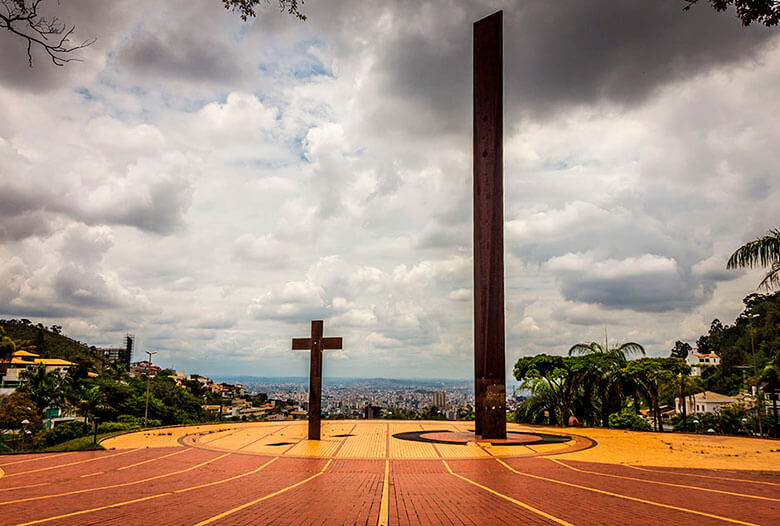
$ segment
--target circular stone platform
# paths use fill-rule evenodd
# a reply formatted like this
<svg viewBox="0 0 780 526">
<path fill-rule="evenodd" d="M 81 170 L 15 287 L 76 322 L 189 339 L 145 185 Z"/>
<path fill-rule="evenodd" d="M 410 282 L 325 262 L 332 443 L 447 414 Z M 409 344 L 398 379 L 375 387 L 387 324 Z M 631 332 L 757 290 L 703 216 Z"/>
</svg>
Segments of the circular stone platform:
<svg viewBox="0 0 780 526">
<path fill-rule="evenodd" d="M 505 439 L 483 439 L 470 431 L 463 431 L 455 432 L 447 430 L 434 430 L 432 431 L 417 431 L 398 433 L 392 436 L 397 439 L 430 443 L 467 445 L 469 443 L 487 443 L 497 446 L 520 446 L 534 444 L 559 444 L 571 441 L 571 437 L 544 433 L 524 433 L 508 432 Z"/>
</svg>

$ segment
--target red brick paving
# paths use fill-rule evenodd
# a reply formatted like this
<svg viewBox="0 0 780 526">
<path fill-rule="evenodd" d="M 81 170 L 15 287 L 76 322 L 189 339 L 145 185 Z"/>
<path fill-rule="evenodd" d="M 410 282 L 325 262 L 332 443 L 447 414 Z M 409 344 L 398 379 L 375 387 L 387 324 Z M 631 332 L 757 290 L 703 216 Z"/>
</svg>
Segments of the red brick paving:
<svg viewBox="0 0 780 526">
<path fill-rule="evenodd" d="M 48 524 L 97 525 L 151 524 L 158 526 L 193 524 L 288 487 L 321 472 L 327 461 L 320 458 L 279 458 L 255 474 L 179 494 L 174 491 L 250 472 L 269 461 L 271 457 L 235 453 L 187 472 L 134 484 L 140 480 L 185 469 L 222 455 L 218 452 L 193 448 L 166 458 L 158 458 L 181 448 L 141 449 L 118 456 L 115 452 L 83 452 L 59 455 L 30 462 L 18 462 L 38 456 L 0 457 L 0 466 L 6 465 L 8 475 L 95 458 L 99 460 L 0 479 L 0 490 L 28 484 L 48 483 L 43 486 L 0 491 L 0 524 L 16 524 L 152 496 L 150 500 L 54 520 Z M 780 499 L 780 486 L 750 482 L 779 482 L 778 473 L 650 468 L 654 471 L 642 471 L 619 465 L 564 461 L 574 468 L 640 479 L 628 480 L 574 471 L 542 457 L 506 460 L 507 464 L 522 472 L 683 508 L 687 508 L 757 524 L 776 524 L 780 513 L 779 502 L 652 484 L 652 480 Z M 551 520 L 452 475 L 441 460 L 390 460 L 388 519 L 390 525 L 437 524 L 457 525 L 554 524 Z M 257 525 L 378 524 L 384 475 L 385 460 L 338 460 L 332 461 L 325 472 L 306 483 L 220 519 L 215 524 Z M 664 522 L 702 525 L 724 523 L 719 520 L 515 474 L 494 460 L 447 460 L 453 471 L 481 485 L 574 524 L 658 524 Z M 24 502 L 7 503 L 14 500 L 91 489 L 87 492 Z M 151 459 L 158 459 L 123 471 L 116 468 Z M 703 478 L 699 475 L 744 479 L 749 482 Z M 121 488 L 107 488 L 103 486 L 129 483 Z M 102 471 L 106 473 L 85 477 L 80 476 Z"/>
<path fill-rule="evenodd" d="M 120 502 L 175 490 L 224 478 L 251 470 L 269 459 L 255 456 L 231 455 L 191 471 L 140 483 L 116 488 L 102 488 L 106 485 L 127 483 L 166 473 L 177 471 L 204 461 L 204 457 L 217 458 L 219 454 L 206 452 L 198 458 L 190 458 L 190 462 L 186 463 L 178 459 L 186 454 L 160 460 L 161 465 L 148 468 L 152 463 L 119 472 L 110 480 L 93 480 L 99 477 L 77 478 L 54 485 L 21 490 L 27 492 L 35 492 L 37 496 L 47 496 L 72 491 L 95 488 L 95 491 L 22 502 L 2 504 L 17 497 L 26 497 L 31 495 L 17 495 L 16 491 L 9 492 L 0 503 L 0 521 L 7 521 L 10 517 L 13 523 L 35 520 L 85 509 L 109 505 Z"/>
<path fill-rule="evenodd" d="M 643 468 L 639 470 L 628 468 L 635 472 L 648 470 L 653 471 L 661 471 L 676 474 L 694 476 L 702 475 L 708 477 L 713 476 L 738 479 L 753 480 L 760 482 L 770 482 L 774 484 L 780 484 L 780 470 L 772 471 L 769 470 L 765 471 L 746 470 L 742 471 L 721 469 L 720 470 L 682 468 L 660 467 L 653 467 L 651 468 Z M 767 464 L 773 463 L 775 467 L 780 466 L 780 454 L 775 458 L 767 458 Z"/>
<path fill-rule="evenodd" d="M 779 502 L 775 502 L 707 492 L 693 489 L 673 487 L 601 476 L 589 473 L 577 472 L 543 458 L 513 459 L 505 462 L 519 471 L 562 481 L 682 508 L 692 509 L 733 519 L 761 524 L 776 524 L 780 513 Z M 606 498 L 625 503 L 622 499 L 599 495 L 596 493 L 533 479 L 532 484 L 542 486 L 546 484 L 562 488 L 566 493 L 575 494 L 582 493 L 590 499 Z M 680 513 L 673 510 L 663 510 L 657 507 L 634 502 L 626 508 L 652 508 L 652 513 L 675 514 Z M 706 523 L 706 517 L 689 514 L 683 514 L 688 521 L 694 520 L 698 524 Z M 775 491 L 771 498 L 780 499 L 780 491 Z M 707 487 L 710 485 L 697 483 L 698 487 Z M 523 478 L 520 474 L 513 476 Z"/>
<path fill-rule="evenodd" d="M 766 481 L 751 482 L 746 478 L 741 481 L 739 476 L 729 472 L 721 472 L 711 471 L 704 477 L 679 471 L 675 472 L 666 471 L 662 472 L 652 471 L 638 470 L 627 466 L 615 464 L 604 464 L 576 461 L 567 461 L 563 463 L 579 469 L 652 481 L 708 488 L 710 489 L 763 496 L 773 498 L 779 498 L 780 488 L 780 478 L 775 478 L 777 486 L 765 484 Z M 617 483 L 622 479 L 613 479 Z"/>
</svg>

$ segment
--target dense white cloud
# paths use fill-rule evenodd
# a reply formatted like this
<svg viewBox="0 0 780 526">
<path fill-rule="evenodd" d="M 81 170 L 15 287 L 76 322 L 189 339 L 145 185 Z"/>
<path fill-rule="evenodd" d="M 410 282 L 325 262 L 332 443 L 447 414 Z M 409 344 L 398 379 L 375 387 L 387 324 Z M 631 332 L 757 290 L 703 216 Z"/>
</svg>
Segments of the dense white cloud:
<svg viewBox="0 0 780 526">
<path fill-rule="evenodd" d="M 309 319 L 325 319 L 326 334 L 344 336 L 345 350 L 328 355 L 327 375 L 468 377 L 472 372 L 470 22 L 499 8 L 505 9 L 505 166 L 507 367 L 523 353 L 566 351 L 573 343 L 604 338 L 639 341 L 655 354 L 665 353 L 676 339 L 694 340 L 715 316 L 728 321 L 758 281 L 755 273 L 725 271 L 725 259 L 738 244 L 776 226 L 780 186 L 774 173 L 780 109 L 780 41 L 775 30 L 742 27 L 733 16 L 700 7 L 685 13 L 673 2 L 473 2 L 332 2 L 307 4 L 305 24 L 271 9 L 245 24 L 214 0 L 174 1 L 146 8 L 138 2 L 81 0 L 62 4 L 62 19 L 75 21 L 80 35 L 99 37 L 82 55 L 84 61 L 56 69 L 36 55 L 35 69 L 26 66 L 24 49 L 0 34 L 0 190 L 0 316 L 35 317 L 92 344 L 116 344 L 127 330 L 136 334 L 142 347 L 154 348 L 162 364 L 210 374 L 306 374 L 306 356 L 289 351 L 290 337 L 307 335 Z"/>
</svg>

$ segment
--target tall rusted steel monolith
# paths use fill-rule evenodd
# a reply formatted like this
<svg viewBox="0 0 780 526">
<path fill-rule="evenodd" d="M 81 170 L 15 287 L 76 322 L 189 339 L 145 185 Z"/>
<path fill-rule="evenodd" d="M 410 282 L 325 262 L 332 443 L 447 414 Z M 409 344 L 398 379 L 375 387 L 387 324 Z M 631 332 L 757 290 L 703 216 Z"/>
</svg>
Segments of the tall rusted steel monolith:
<svg viewBox="0 0 780 526">
<path fill-rule="evenodd" d="M 500 11 L 474 23 L 473 48 L 473 102 L 474 106 L 473 123 L 474 264 L 475 422 L 475 433 L 483 438 L 506 438 L 504 286 L 503 247 L 503 150 L 502 59 L 502 12 Z"/>
</svg>

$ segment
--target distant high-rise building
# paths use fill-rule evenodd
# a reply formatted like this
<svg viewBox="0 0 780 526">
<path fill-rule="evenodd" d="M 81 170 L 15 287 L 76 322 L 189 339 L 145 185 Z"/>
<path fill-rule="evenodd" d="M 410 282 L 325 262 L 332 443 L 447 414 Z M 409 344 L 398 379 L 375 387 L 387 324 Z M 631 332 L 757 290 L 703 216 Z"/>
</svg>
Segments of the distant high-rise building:
<svg viewBox="0 0 780 526">
<path fill-rule="evenodd" d="M 446 407 L 446 393 L 442 391 L 433 393 L 433 404 L 437 409 L 444 410 Z"/>
<path fill-rule="evenodd" d="M 381 407 L 373 405 L 368 405 L 364 407 L 363 415 L 365 419 L 376 419 L 381 417 Z"/>
<path fill-rule="evenodd" d="M 134 335 L 128 333 L 125 337 L 125 348 L 111 348 L 107 347 L 103 348 L 97 348 L 95 351 L 112 363 L 117 363 L 125 366 L 129 371 L 132 358 L 132 353 L 134 345 Z"/>
</svg>

